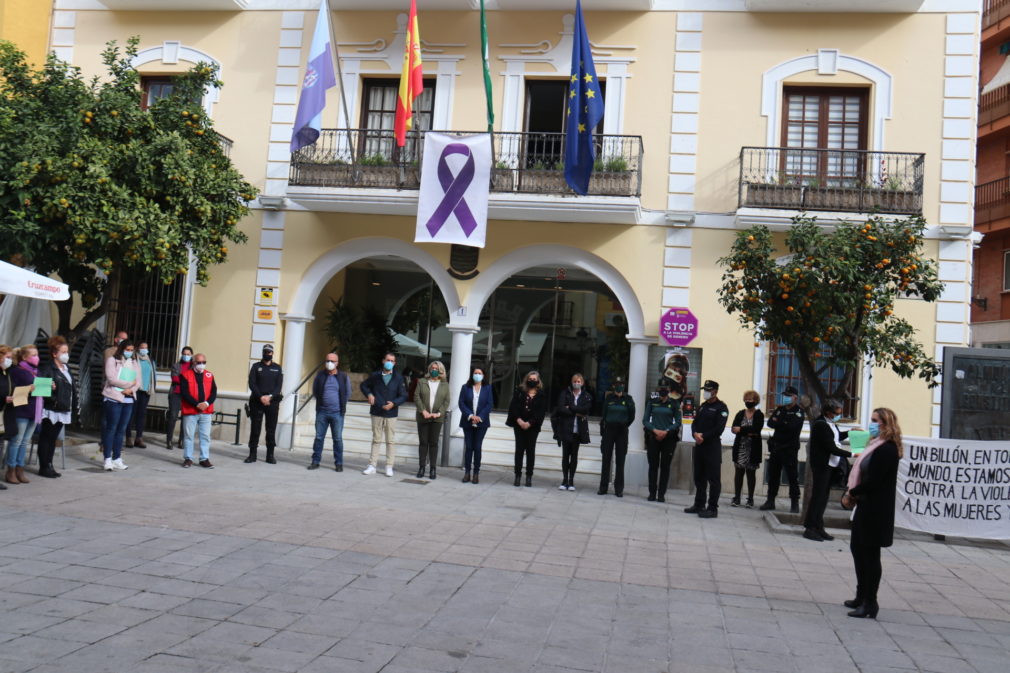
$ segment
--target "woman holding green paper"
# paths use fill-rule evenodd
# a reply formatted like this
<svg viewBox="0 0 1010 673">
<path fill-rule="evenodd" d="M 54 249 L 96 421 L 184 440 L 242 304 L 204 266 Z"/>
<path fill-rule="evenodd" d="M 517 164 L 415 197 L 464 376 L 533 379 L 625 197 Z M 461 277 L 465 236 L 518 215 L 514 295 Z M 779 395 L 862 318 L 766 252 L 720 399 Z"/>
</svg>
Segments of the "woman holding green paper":
<svg viewBox="0 0 1010 673">
<path fill-rule="evenodd" d="M 63 337 L 56 335 L 48 339 L 49 360 L 40 367 L 40 377 L 50 379 L 52 383 L 51 395 L 44 398 L 41 424 L 39 432 L 38 449 L 39 475 L 48 478 L 57 478 L 61 476 L 54 468 L 52 463 L 55 452 L 55 444 L 64 426 L 68 425 L 72 422 L 73 384 L 68 365 L 69 361 L 69 350 L 67 342 Z"/>
<path fill-rule="evenodd" d="M 25 456 L 37 423 L 41 419 L 42 397 L 30 397 L 28 404 L 16 407 L 15 416 L 16 427 L 8 445 L 5 479 L 8 484 L 26 484 L 30 481 L 24 474 Z M 39 354 L 35 344 L 27 344 L 16 350 L 16 365 L 9 370 L 12 388 L 34 386 L 34 380 L 38 374 Z"/>
<path fill-rule="evenodd" d="M 132 341 L 125 339 L 119 342 L 113 355 L 107 358 L 105 365 L 105 384 L 103 390 L 103 410 L 104 414 L 103 437 L 104 467 L 105 471 L 125 470 L 129 467 L 122 461 L 121 454 L 125 433 L 131 419 L 136 392 L 140 388 L 141 369 L 134 358 L 135 348 Z"/>
</svg>

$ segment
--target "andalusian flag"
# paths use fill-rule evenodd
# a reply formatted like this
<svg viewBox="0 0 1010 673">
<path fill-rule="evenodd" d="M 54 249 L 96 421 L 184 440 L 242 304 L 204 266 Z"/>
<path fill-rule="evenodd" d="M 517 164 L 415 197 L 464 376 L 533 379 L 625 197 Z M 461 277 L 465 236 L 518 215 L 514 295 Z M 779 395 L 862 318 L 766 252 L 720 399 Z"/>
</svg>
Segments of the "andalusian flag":
<svg viewBox="0 0 1010 673">
<path fill-rule="evenodd" d="M 480 12 L 481 44 L 484 80 L 486 99 L 488 132 L 493 132 L 494 113 L 493 109 L 492 86 L 492 80 L 490 70 L 487 27 L 485 13 L 484 0 L 481 0 Z"/>
<path fill-rule="evenodd" d="M 416 0 L 411 0 L 405 44 L 405 52 L 400 81 L 394 128 L 397 145 L 401 147 L 405 145 L 406 133 L 413 126 L 412 111 L 413 102 L 423 91 L 423 77 L 420 40 L 416 8 Z"/>
</svg>

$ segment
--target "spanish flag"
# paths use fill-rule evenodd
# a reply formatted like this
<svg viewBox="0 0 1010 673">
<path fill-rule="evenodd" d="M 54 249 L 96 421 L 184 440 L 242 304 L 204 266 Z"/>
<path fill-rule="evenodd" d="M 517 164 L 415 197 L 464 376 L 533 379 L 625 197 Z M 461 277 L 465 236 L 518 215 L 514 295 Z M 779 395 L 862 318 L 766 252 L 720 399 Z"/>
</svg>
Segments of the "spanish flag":
<svg viewBox="0 0 1010 673">
<path fill-rule="evenodd" d="M 405 44 L 405 51 L 400 81 L 394 128 L 397 145 L 401 147 L 405 145 L 406 134 L 412 127 L 412 110 L 413 102 L 423 91 L 423 76 L 420 41 L 416 7 L 416 0 L 411 0 Z"/>
</svg>

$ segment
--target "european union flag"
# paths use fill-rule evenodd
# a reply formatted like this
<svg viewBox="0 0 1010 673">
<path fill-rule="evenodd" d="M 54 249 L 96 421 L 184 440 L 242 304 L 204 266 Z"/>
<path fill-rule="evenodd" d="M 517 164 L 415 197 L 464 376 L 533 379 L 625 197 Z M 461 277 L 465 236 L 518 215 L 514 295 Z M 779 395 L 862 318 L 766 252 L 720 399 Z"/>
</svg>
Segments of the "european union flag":
<svg viewBox="0 0 1010 673">
<path fill-rule="evenodd" d="M 577 193 L 584 196 L 587 192 L 595 158 L 595 151 L 592 134 L 604 114 L 604 103 L 591 53 L 591 49 L 582 14 L 581 0 L 577 0 L 573 40 L 573 49 L 566 127 L 565 164 L 565 175 L 567 183 Z"/>
</svg>

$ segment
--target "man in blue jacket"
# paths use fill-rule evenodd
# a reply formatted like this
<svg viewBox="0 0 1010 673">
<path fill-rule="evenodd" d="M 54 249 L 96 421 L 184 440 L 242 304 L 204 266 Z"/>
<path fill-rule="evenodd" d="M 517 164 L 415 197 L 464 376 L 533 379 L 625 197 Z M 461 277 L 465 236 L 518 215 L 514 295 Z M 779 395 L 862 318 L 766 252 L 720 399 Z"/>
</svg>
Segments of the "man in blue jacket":
<svg viewBox="0 0 1010 673">
<path fill-rule="evenodd" d="M 376 472 L 380 446 L 384 440 L 386 444 L 386 477 L 392 477 L 394 473 L 395 455 L 395 422 L 398 415 L 398 407 L 408 399 L 403 376 L 394 370 L 396 362 L 396 354 L 389 352 L 383 358 L 380 370 L 373 373 L 360 385 L 360 390 L 368 397 L 372 426 L 371 456 L 369 464 L 363 473 L 370 475 Z"/>
<path fill-rule="evenodd" d="M 343 472 L 343 451 L 342 434 L 347 402 L 351 394 L 350 382 L 347 374 L 339 370 L 339 359 L 336 353 L 330 352 L 325 357 L 324 368 L 317 373 L 313 382 L 312 389 L 316 405 L 315 434 L 312 459 L 308 469 L 313 470 L 318 469 L 322 457 L 322 453 L 327 431 L 331 433 L 335 466 L 337 472 Z"/>
</svg>

